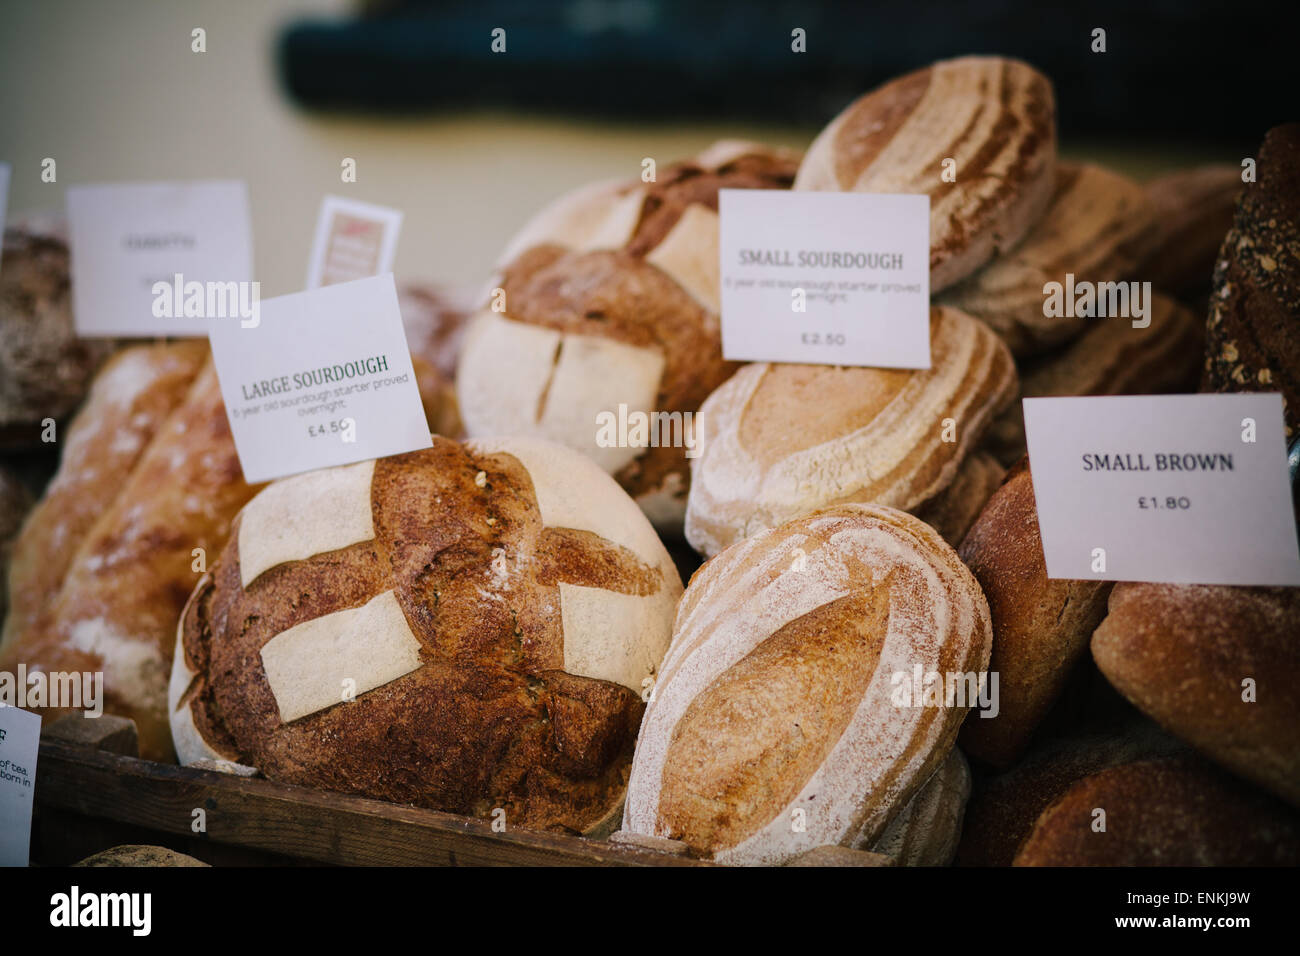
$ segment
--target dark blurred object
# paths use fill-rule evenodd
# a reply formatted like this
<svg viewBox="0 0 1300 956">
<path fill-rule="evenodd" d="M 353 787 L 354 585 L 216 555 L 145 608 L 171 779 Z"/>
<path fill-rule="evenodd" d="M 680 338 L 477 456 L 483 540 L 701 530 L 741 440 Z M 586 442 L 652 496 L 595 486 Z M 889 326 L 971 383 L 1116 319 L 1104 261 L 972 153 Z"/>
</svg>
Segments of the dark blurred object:
<svg viewBox="0 0 1300 956">
<path fill-rule="evenodd" d="M 892 4 L 831 0 L 762 4 L 732 0 L 370 0 L 355 21 L 301 21 L 285 29 L 278 54 L 289 92 L 306 107 L 406 111 L 492 106 L 575 112 L 627 119 L 697 115 L 820 126 L 852 98 L 891 77 L 955 54 L 990 53 L 1020 57 L 1047 73 L 1056 84 L 1062 131 L 1255 145 L 1262 130 L 1292 117 L 1296 72 L 1290 23 L 1295 2 L 1234 3 L 1188 0 L 1135 4 L 1128 0 L 1104 0 L 1066 11 L 1026 0 Z M 806 54 L 792 53 L 792 30 L 806 31 Z M 506 52 L 492 53 L 492 30 L 506 30 Z M 1106 53 L 1092 53 L 1094 28 L 1105 28 Z"/>
</svg>

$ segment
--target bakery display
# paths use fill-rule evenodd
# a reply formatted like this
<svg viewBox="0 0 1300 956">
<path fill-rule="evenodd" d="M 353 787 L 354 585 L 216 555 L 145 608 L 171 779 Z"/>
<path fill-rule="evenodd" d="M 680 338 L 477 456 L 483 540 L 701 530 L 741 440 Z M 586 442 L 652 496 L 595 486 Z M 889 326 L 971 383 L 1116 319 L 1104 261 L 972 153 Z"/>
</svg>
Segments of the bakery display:
<svg viewBox="0 0 1300 956">
<path fill-rule="evenodd" d="M 694 463 L 685 524 L 686 539 L 699 551 L 710 556 L 743 538 L 816 509 L 846 502 L 871 502 L 906 510 L 919 509 L 950 486 L 996 414 L 1012 401 L 1017 385 L 1013 360 L 1004 343 L 984 324 L 952 308 L 934 307 L 931 313 L 931 369 L 911 370 L 783 364 L 746 365 L 708 398 L 699 411 L 698 426 L 707 439 Z"/>
<path fill-rule="evenodd" d="M 1037 725 L 1060 693 L 1072 667 L 1085 654 L 1093 631 L 1105 615 L 1110 582 L 1052 579 L 1048 577 L 1039 529 L 1031 473 L 1026 460 L 1012 470 L 1005 483 L 996 491 L 960 545 L 959 554 L 979 582 L 989 605 L 993 632 L 990 671 L 999 674 L 999 712 L 967 721 L 961 733 L 961 746 L 970 756 L 1004 769 L 1020 757 Z"/>
<path fill-rule="evenodd" d="M 500 259 L 497 293 L 473 318 L 462 347 L 456 385 L 468 435 L 521 434 L 546 438 L 583 452 L 616 478 L 663 533 L 680 534 L 695 438 L 682 414 L 691 413 L 737 367 L 722 359 L 719 321 L 717 193 L 720 188 L 787 188 L 793 179 L 797 160 L 794 156 L 750 143 L 719 142 L 694 159 L 661 169 L 653 182 L 599 183 L 563 196 L 539 213 L 511 242 Z M 647 418 L 650 430 L 639 438 L 601 435 L 597 425 L 603 415 Z"/>
<path fill-rule="evenodd" d="M 668 554 L 636 505 L 597 464 L 562 446 L 527 437 L 459 443 L 437 436 L 428 450 L 295 476 L 272 483 L 240 511 L 222 554 L 194 591 L 179 624 L 170 696 L 172 731 L 182 764 L 210 757 L 255 767 L 274 780 L 484 817 L 503 811 L 510 826 L 588 832 L 618 809 L 643 708 L 641 692 L 652 683 L 670 639 L 673 610 L 682 586 Z"/>
<path fill-rule="evenodd" d="M 812 141 L 794 182 L 795 189 L 920 194 L 931 197 L 930 292 L 934 296 L 975 272 L 997 254 L 1015 247 L 1047 208 L 1053 192 L 1056 151 L 1055 100 L 1049 79 L 1021 61 L 996 57 L 964 57 L 937 63 L 894 80 L 851 103 Z"/>
<path fill-rule="evenodd" d="M 12 223 L 4 229 L 0 276 L 0 447 L 39 446 L 45 418 L 61 422 L 78 406 L 97 368 L 115 348 L 112 340 L 78 338 L 73 327 L 68 245 L 63 224 L 52 220 L 33 219 Z"/>
<path fill-rule="evenodd" d="M 1060 309 L 1049 308 L 1045 292 L 1049 283 L 1059 283 L 1065 300 L 1076 284 L 1126 281 L 1135 277 L 1141 241 L 1153 227 L 1153 208 L 1139 184 L 1095 164 L 1060 163 L 1056 167 L 1055 185 L 1050 204 L 1040 220 L 1017 246 L 1000 254 L 968 279 L 943 291 L 939 300 L 989 323 L 1017 357 L 1039 353 L 1069 341 L 1090 322 L 1126 323 L 1127 316 L 1088 317 L 1075 308 L 1073 301 L 1063 301 Z M 1110 305 L 1099 301 L 1095 306 L 1103 310 Z"/>
<path fill-rule="evenodd" d="M 235 513 L 256 491 L 243 480 L 214 368 L 202 342 L 127 348 L 113 358 L 93 384 L 87 403 L 66 431 L 60 468 L 44 498 L 32 511 L 14 547 L 8 581 L 10 607 L 0 648 L 0 671 L 102 672 L 103 711 L 130 717 L 138 724 L 141 755 L 163 761 L 173 756 L 165 703 L 176 621 L 188 595 L 201 574 L 195 563 L 215 559 Z M 50 720 L 68 708 L 37 708 Z"/>
<path fill-rule="evenodd" d="M 1135 275 L 1181 300 L 1197 303 L 1198 312 L 1208 292 L 1215 263 L 1225 235 L 1231 226 L 1237 201 L 1243 189 L 1242 167 L 1234 164 L 1213 164 L 1165 174 L 1147 182 L 1143 187 L 1154 215 L 1154 225 L 1144 244 Z"/>
<path fill-rule="evenodd" d="M 1260 391 L 1279 392 L 1283 395 L 1288 441 L 1296 436 L 1300 416 L 1300 124 L 1294 123 L 1270 129 L 1258 152 L 1257 181 L 1243 189 L 1232 226 L 1224 240 L 1213 275 L 1202 390 L 1221 392 Z"/>
<path fill-rule="evenodd" d="M 628 788 L 623 830 L 683 842 L 695 853 L 725 863 L 780 863 L 823 844 L 870 848 L 946 760 L 972 699 L 904 700 L 899 689 L 918 673 L 971 675 L 985 671 L 990 645 L 988 610 L 977 583 L 947 544 L 922 521 L 893 508 L 854 504 L 813 512 L 735 544 L 696 572 L 677 610 L 670 646 L 643 721 Z M 913 808 L 916 852 L 933 840 L 952 810 L 952 796 L 935 796 L 935 803 Z M 942 777 L 942 789 L 961 789 Z"/>
<path fill-rule="evenodd" d="M 1300 807 L 1300 645 L 1296 640 L 1300 606 L 1299 588 L 1253 588 L 1120 582 L 1110 594 L 1109 612 L 1091 638 L 1092 655 L 1103 674 L 1127 699 L 1168 730 L 1232 772 Z"/>
</svg>

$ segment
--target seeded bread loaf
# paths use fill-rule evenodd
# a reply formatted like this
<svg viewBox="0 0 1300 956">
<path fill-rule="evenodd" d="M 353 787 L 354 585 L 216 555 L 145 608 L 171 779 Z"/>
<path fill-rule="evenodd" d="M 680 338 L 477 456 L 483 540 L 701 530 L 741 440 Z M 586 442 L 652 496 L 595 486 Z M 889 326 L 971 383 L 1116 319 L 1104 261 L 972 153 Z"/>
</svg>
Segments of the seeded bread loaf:
<svg viewBox="0 0 1300 956">
<path fill-rule="evenodd" d="M 854 504 L 812 513 L 738 543 L 704 565 L 694 576 L 677 610 L 673 639 L 641 726 L 622 828 L 633 833 L 684 841 L 694 853 L 728 863 L 781 863 L 822 844 L 869 848 L 947 758 L 970 701 L 955 699 L 930 706 L 900 696 L 898 675 L 910 681 L 917 666 L 926 674 L 978 673 L 986 667 L 991 636 L 986 605 L 975 579 L 935 531 L 915 517 L 891 508 Z"/>
<path fill-rule="evenodd" d="M 478 440 L 465 445 L 435 436 L 431 449 L 282 479 L 268 486 L 241 511 L 220 558 L 194 591 L 180 622 L 170 692 L 172 731 L 183 764 L 213 758 L 256 767 L 271 779 L 482 817 L 504 810 L 506 825 L 583 832 L 599 826 L 620 801 L 648 688 L 671 636 L 671 619 L 682 586 L 666 552 L 639 509 L 606 473 L 574 451 L 535 439 Z"/>
<path fill-rule="evenodd" d="M 1046 210 L 1053 188 L 1056 147 L 1054 96 L 1049 79 L 1020 61 L 993 57 L 965 57 L 936 63 L 892 81 L 851 103 L 820 133 L 807 152 L 795 182 L 795 189 L 920 194 L 931 197 L 930 291 L 933 296 L 975 272 L 998 253 L 1014 248 Z"/>
</svg>

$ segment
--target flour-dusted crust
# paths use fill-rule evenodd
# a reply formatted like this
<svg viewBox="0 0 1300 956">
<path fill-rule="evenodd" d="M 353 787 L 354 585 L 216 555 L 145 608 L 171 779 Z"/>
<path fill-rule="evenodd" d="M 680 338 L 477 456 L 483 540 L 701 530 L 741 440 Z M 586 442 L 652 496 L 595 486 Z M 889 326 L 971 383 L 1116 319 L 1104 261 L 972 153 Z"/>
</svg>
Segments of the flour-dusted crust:
<svg viewBox="0 0 1300 956">
<path fill-rule="evenodd" d="M 698 426 L 703 436 L 701 456 L 694 461 L 685 527 L 688 541 L 703 554 L 713 555 L 740 539 L 820 507 L 853 501 L 874 502 L 910 511 L 928 503 L 952 484 L 963 462 L 991 423 L 993 416 L 1012 400 L 1017 387 L 1014 363 L 1006 346 L 982 323 L 953 309 L 936 307 L 931 310 L 932 369 L 914 370 L 759 364 L 746 365 L 708 398 L 700 411 Z M 952 419 L 954 441 L 944 441 L 945 420 Z"/>
<path fill-rule="evenodd" d="M 952 862 L 957 850 L 966 804 L 971 792 L 971 775 L 969 767 L 960 750 L 954 747 L 944 761 L 925 784 L 890 822 L 871 850 L 894 859 L 896 865 L 915 866 L 946 866 Z"/>
<path fill-rule="evenodd" d="M 948 756 L 966 707 L 898 707 L 893 674 L 923 672 L 981 672 L 988 661 L 990 634 L 987 606 L 975 580 L 934 530 L 909 514 L 876 506 L 847 505 L 815 512 L 739 543 L 700 568 L 678 607 L 673 638 L 643 722 L 628 792 L 623 830 L 684 841 L 696 852 L 728 863 L 779 863 L 823 844 L 868 847 Z"/>
<path fill-rule="evenodd" d="M 1054 96 L 1049 79 L 1020 61 L 993 57 L 965 57 L 942 61 L 887 83 L 852 103 L 824 129 L 809 148 L 795 182 L 795 189 L 920 194 L 931 197 L 931 294 L 935 294 L 975 272 L 998 253 L 1013 248 L 1044 213 L 1052 193 L 1056 146 Z M 954 159 L 955 182 L 944 181 L 944 159 Z"/>
<path fill-rule="evenodd" d="M 272 484 L 264 500 L 278 506 L 245 508 L 225 550 L 184 611 L 172 687 L 172 724 L 182 761 L 210 757 L 258 767 L 268 778 L 479 816 L 503 809 L 507 824 L 583 832 L 607 819 L 622 796 L 643 704 L 640 695 L 655 675 L 671 635 L 672 613 L 682 586 L 670 558 L 639 509 L 608 474 L 576 452 L 534 438 L 482 439 L 465 446 L 437 436 L 431 449 L 326 471 L 280 496 Z M 329 486 L 333 477 L 349 502 L 363 473 L 374 534 L 366 540 L 325 539 L 281 513 L 287 507 L 307 515 L 340 498 Z M 244 579 L 241 546 L 264 531 L 243 526 L 254 521 L 306 528 L 301 546 L 275 552 L 297 555 Z"/>
</svg>

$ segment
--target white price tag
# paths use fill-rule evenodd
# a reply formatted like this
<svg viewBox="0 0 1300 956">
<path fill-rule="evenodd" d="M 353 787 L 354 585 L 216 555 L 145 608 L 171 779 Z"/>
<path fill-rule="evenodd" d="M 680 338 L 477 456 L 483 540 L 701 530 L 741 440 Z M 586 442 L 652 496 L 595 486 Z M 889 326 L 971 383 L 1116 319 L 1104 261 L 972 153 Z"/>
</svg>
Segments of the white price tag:
<svg viewBox="0 0 1300 956">
<path fill-rule="evenodd" d="M 318 218 L 305 287 L 309 289 L 391 272 L 403 214 L 397 210 L 330 195 L 323 199 Z"/>
<path fill-rule="evenodd" d="M 12 706 L 0 705 L 0 866 L 29 866 L 30 836 L 41 720 L 38 715 Z"/>
<path fill-rule="evenodd" d="M 929 303 L 930 210 L 928 196 L 741 189 L 719 191 L 720 232 L 721 318 L 724 357 L 730 360 L 912 368 L 930 368 Z"/>
<path fill-rule="evenodd" d="M 1266 586 L 1300 586 L 1300 555 L 1288 473 L 1281 396 L 1274 393 L 1024 399 L 1024 419 L 1038 515 L 1049 578 Z"/>
<path fill-rule="evenodd" d="M 246 480 L 258 483 L 291 474 L 431 447 L 431 441 L 413 370 L 391 273 L 262 301 L 259 320 L 255 326 L 233 319 L 213 321 L 210 340 L 223 397 Z"/>
</svg>

